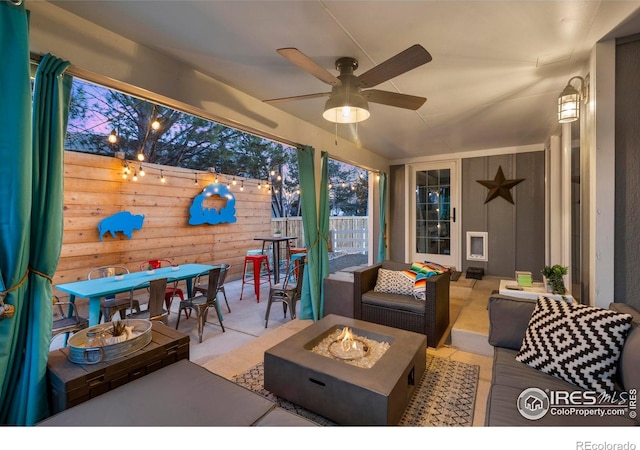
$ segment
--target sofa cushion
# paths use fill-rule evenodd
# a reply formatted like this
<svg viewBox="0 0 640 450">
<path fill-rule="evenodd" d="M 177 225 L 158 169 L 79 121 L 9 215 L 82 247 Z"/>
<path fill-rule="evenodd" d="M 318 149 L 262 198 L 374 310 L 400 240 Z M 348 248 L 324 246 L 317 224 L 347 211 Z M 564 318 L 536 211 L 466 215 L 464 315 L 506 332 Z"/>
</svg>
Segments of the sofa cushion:
<svg viewBox="0 0 640 450">
<path fill-rule="evenodd" d="M 489 330 L 488 343 L 496 347 L 502 347 L 516 350 L 520 349 L 530 320 L 536 304 L 536 300 L 494 294 L 489 299 Z"/>
<path fill-rule="evenodd" d="M 383 293 L 405 295 L 413 296 L 414 282 L 404 275 L 402 271 L 396 271 L 380 268 L 378 272 L 376 284 L 374 288 L 374 292 Z"/>
<path fill-rule="evenodd" d="M 537 302 L 529 323 L 521 348 L 516 357 L 517 360 L 543 372 L 557 377 L 582 388 L 611 393 L 615 391 L 614 379 L 627 332 L 631 324 L 631 315 L 618 313 L 606 309 L 564 302 L 542 296 Z"/>
<path fill-rule="evenodd" d="M 425 312 L 426 305 L 425 301 L 415 299 L 412 295 L 402 295 L 376 292 L 374 291 L 369 291 L 361 295 L 362 304 L 367 304 L 372 305 L 420 314 L 424 314 Z"/>
</svg>

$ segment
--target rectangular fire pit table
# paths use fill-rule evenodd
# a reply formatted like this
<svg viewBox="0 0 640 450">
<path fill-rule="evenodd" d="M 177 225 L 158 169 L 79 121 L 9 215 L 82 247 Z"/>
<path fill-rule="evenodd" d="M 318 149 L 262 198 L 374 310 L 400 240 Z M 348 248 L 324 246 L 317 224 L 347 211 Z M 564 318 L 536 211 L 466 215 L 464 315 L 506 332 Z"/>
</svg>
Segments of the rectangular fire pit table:
<svg viewBox="0 0 640 450">
<path fill-rule="evenodd" d="M 400 420 L 417 385 L 423 376 L 426 365 L 426 335 L 335 315 L 329 315 L 266 351 L 264 357 L 264 386 L 266 390 L 342 425 L 397 425 Z M 354 335 L 390 344 L 389 348 L 371 368 L 361 368 L 343 361 L 312 352 L 313 348 L 334 330 L 350 327 Z"/>
</svg>

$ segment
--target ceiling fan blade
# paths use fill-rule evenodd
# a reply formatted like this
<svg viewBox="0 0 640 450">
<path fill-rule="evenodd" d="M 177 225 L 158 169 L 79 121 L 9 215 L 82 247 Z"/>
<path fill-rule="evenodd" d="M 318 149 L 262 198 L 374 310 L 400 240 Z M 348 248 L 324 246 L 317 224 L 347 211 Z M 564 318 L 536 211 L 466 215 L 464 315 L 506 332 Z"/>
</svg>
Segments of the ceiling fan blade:
<svg viewBox="0 0 640 450">
<path fill-rule="evenodd" d="M 357 77 L 362 88 L 372 87 L 389 80 L 395 77 L 411 70 L 432 60 L 432 58 L 428 51 L 418 44 L 416 44 L 374 67 L 361 75 Z"/>
<path fill-rule="evenodd" d="M 423 97 L 419 97 L 410 95 L 378 90 L 370 90 L 362 91 L 362 95 L 370 102 L 407 109 L 416 110 L 422 106 L 426 101 L 427 99 Z"/>
<path fill-rule="evenodd" d="M 322 81 L 330 85 L 335 86 L 341 85 L 341 81 L 336 77 L 315 62 L 296 48 L 281 48 L 276 51 L 291 62 L 317 78 Z"/>
<path fill-rule="evenodd" d="M 319 93 L 302 95 L 298 96 L 279 98 L 263 100 L 263 102 L 271 104 L 284 102 L 288 101 L 299 100 L 310 99 L 324 97 L 329 96 L 332 92 L 326 92 L 324 93 Z"/>
</svg>

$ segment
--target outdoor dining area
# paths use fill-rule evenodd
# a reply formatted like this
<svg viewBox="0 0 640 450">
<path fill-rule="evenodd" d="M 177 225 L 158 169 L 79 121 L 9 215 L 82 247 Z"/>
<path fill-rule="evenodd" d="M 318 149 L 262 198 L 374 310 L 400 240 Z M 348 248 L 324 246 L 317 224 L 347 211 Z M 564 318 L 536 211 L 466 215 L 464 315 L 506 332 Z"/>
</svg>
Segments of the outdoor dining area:
<svg viewBox="0 0 640 450">
<path fill-rule="evenodd" d="M 131 271 L 125 266 L 102 266 L 90 270 L 86 280 L 56 285 L 55 289 L 69 296 L 64 303 L 56 296 L 59 308 L 54 317 L 52 340 L 62 333 L 66 339 L 56 345 L 65 345 L 68 335 L 106 323 L 136 319 L 156 320 L 168 325 L 170 319 L 176 330 L 193 328 L 186 322 L 193 318 L 197 320 L 197 342 L 202 344 L 205 325 L 215 324 L 214 335 L 225 332 L 225 315 L 231 315 L 230 296 L 232 303 L 239 302 L 244 298 L 244 302 L 260 302 L 260 295 L 263 290 L 263 304 L 266 293 L 266 313 L 262 319 L 267 329 L 272 303 L 282 303 L 283 317 L 295 318 L 297 303 L 300 299 L 306 252 L 291 253 L 287 239 L 285 260 L 279 260 L 280 252 L 268 246 L 265 250 L 271 250 L 279 263 L 269 265 L 269 254 L 252 251 L 245 258 L 245 265 L 241 280 L 236 280 L 229 296 L 226 288 L 227 276 L 231 269 L 231 264 L 175 264 L 169 259 L 149 260 L 140 263 L 140 271 Z M 278 238 L 265 238 L 265 242 L 285 242 Z M 78 308 L 79 298 L 87 302 L 85 308 Z M 244 293 L 244 284 L 250 284 L 253 288 Z M 256 265 L 252 261 L 265 262 Z M 241 288 L 238 296 L 238 284 Z"/>
</svg>

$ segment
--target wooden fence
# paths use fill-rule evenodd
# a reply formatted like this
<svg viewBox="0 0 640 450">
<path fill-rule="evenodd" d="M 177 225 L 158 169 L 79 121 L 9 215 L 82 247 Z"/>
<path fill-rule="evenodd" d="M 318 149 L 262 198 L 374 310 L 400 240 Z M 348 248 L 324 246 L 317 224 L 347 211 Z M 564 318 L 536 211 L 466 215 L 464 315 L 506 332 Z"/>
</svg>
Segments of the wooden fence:
<svg viewBox="0 0 640 450">
<path fill-rule="evenodd" d="M 368 216 L 337 216 L 329 218 L 329 225 L 330 233 L 329 242 L 331 245 L 330 251 L 345 251 L 349 253 L 366 253 L 368 250 Z M 271 225 L 272 232 L 281 231 L 283 235 L 296 237 L 295 245 L 299 247 L 305 247 L 303 226 L 301 217 L 292 217 L 288 218 L 272 218 Z"/>
<path fill-rule="evenodd" d="M 169 258 L 178 264 L 191 263 L 227 263 L 232 265 L 228 279 L 241 278 L 244 257 L 248 250 L 260 245 L 254 238 L 271 234 L 270 224 L 271 210 L 269 193 L 265 189 L 246 188 L 242 191 L 232 189 L 236 200 L 236 222 L 211 225 L 189 225 L 189 210 L 195 197 L 208 185 L 214 182 L 215 175 L 198 171 L 198 186 L 194 182 L 194 170 L 143 164 L 147 174 L 136 182 L 122 179 L 123 161 L 114 158 L 67 151 L 65 155 L 64 175 L 64 218 L 63 241 L 59 263 L 53 281 L 53 285 L 85 279 L 90 269 L 104 265 L 125 265 L 132 271 L 137 271 L 141 262 L 148 259 Z M 100 220 L 120 211 L 129 211 L 133 214 L 144 215 L 143 227 L 129 239 L 119 233 L 115 239 L 107 233 L 100 242 L 97 226 Z M 166 183 L 159 182 L 159 170 L 163 168 Z M 63 298 L 64 293 L 56 291 Z"/>
</svg>

